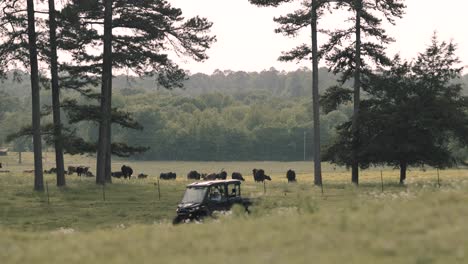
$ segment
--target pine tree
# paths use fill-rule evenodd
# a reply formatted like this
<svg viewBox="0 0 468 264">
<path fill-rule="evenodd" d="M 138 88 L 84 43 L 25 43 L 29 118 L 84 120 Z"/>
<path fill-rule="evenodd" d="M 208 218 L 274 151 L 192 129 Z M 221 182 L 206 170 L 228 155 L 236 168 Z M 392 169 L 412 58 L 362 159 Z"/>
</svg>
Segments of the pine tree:
<svg viewBox="0 0 468 264">
<path fill-rule="evenodd" d="M 32 119 L 34 154 L 34 168 L 35 172 L 34 183 L 34 189 L 37 191 L 44 191 L 43 177 L 42 154 L 42 148 L 40 124 L 40 117 L 41 119 L 40 110 L 39 75 L 39 69 L 38 65 L 36 40 L 34 0 L 27 0 L 28 33 L 29 56 L 30 60 L 29 59 L 31 73 L 32 105 Z"/>
<path fill-rule="evenodd" d="M 56 19 L 55 0 L 48 0 L 49 10 L 49 28 L 50 50 L 50 65 L 51 77 L 53 120 L 54 125 L 53 129 L 54 133 L 53 141 L 55 148 L 57 182 L 57 186 L 65 186 L 66 184 L 64 172 L 63 141 L 62 134 L 62 126 L 60 110 L 60 96 L 59 83 L 58 68 L 57 45 L 57 39 L 56 35 L 57 27 Z"/>
<path fill-rule="evenodd" d="M 287 36 L 296 36 L 301 29 L 311 26 L 311 44 L 304 44 L 297 47 L 291 51 L 287 52 L 280 56 L 279 60 L 284 61 L 289 61 L 309 59 L 312 61 L 312 95 L 313 109 L 314 137 L 313 141 L 314 149 L 314 185 L 322 185 L 321 165 L 320 128 L 319 84 L 318 71 L 319 56 L 317 38 L 317 21 L 321 14 L 323 7 L 327 5 L 329 1 L 321 0 L 302 1 L 302 8 L 292 13 L 273 19 L 281 26 L 274 32 L 283 34 Z M 253 4 L 260 6 L 278 6 L 283 3 L 293 2 L 291 0 L 248 0 Z"/>
<path fill-rule="evenodd" d="M 394 24 L 396 18 L 402 17 L 405 6 L 401 0 L 338 0 L 336 8 L 342 9 L 347 8 L 354 15 L 349 19 L 355 23 L 349 28 L 332 31 L 328 31 L 329 36 L 329 40 L 322 48 L 323 54 L 332 72 L 341 74 L 341 83 L 343 84 L 354 76 L 354 82 L 352 96 L 354 105 L 353 109 L 352 126 L 352 181 L 355 185 L 359 183 L 359 165 L 358 154 L 360 146 L 359 140 L 360 136 L 359 124 L 360 100 L 361 88 L 366 89 L 366 85 L 367 80 L 372 74 L 372 64 L 379 65 L 390 65 L 390 60 L 385 53 L 385 45 L 393 41 L 382 27 L 382 20 L 374 14 L 379 12 L 389 23 Z M 350 99 L 350 90 L 336 87 L 330 90 L 324 95 L 323 102 L 327 105 L 326 109 L 332 109 L 331 105 L 337 105 L 339 102 L 333 102 L 333 98 L 344 99 Z M 362 38 L 363 32 L 366 38 Z"/>
<path fill-rule="evenodd" d="M 421 166 L 428 165 L 440 168 L 450 167 L 463 162 L 455 157 L 450 147 L 450 141 L 457 141 L 462 146 L 468 146 L 468 98 L 462 95 L 462 85 L 457 80 L 461 75 L 462 68 L 456 66 L 459 61 L 455 54 L 455 47 L 453 43 L 440 42 L 434 37 L 430 46 L 413 62 L 402 62 L 398 55 L 392 62 L 392 67 L 388 69 L 381 69 L 380 74 L 371 76 L 366 90 L 369 97 L 361 102 L 360 139 L 361 144 L 358 154 L 361 168 L 366 168 L 372 165 L 388 165 L 400 168 L 400 184 L 404 183 L 406 179 L 406 171 L 409 166 Z M 333 162 L 350 166 L 352 162 L 352 142 L 348 139 L 352 136 L 351 122 L 347 122 L 339 128 L 339 139 L 327 152 L 326 156 Z"/>
<path fill-rule="evenodd" d="M 183 19 L 181 10 L 173 7 L 166 1 L 161 0 L 143 1 L 134 1 L 114 0 L 113 2 L 93 0 L 94 1 L 76 1 L 67 6 L 62 10 L 64 22 L 62 46 L 73 53 L 75 64 L 64 65 L 63 69 L 68 72 L 65 82 L 67 86 L 77 89 L 87 96 L 101 99 L 101 105 L 100 130 L 97 168 L 97 183 L 103 184 L 106 177 L 110 182 L 110 164 L 111 158 L 109 153 L 113 152 L 110 143 L 111 133 L 109 121 L 113 120 L 111 106 L 112 91 L 111 86 L 112 68 L 119 69 L 126 69 L 135 74 L 140 76 L 157 74 L 158 83 L 166 88 L 180 87 L 186 73 L 170 60 L 166 50 L 174 50 L 180 55 L 188 56 L 199 61 L 207 59 L 205 52 L 216 38 L 207 34 L 212 24 L 203 18 L 196 17 L 188 19 Z M 97 83 L 98 75 L 102 76 L 102 89 L 101 94 L 96 96 L 93 92 L 85 88 L 88 83 Z M 107 52 L 98 55 L 90 54 L 87 49 L 96 46 L 97 42 L 103 44 Z M 104 37 L 95 29 L 87 26 L 92 25 L 99 27 L 104 24 Z M 82 40 L 77 44 L 76 39 Z M 133 32 L 128 34 L 121 32 Z M 116 28 L 120 30 L 111 31 Z"/>
</svg>

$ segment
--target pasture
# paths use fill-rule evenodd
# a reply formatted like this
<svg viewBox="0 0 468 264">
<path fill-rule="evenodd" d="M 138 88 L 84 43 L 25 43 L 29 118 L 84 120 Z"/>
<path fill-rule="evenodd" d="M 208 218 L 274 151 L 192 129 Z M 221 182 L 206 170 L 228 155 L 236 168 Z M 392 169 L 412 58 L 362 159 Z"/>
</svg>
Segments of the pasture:
<svg viewBox="0 0 468 264">
<path fill-rule="evenodd" d="M 137 174 L 142 172 L 150 176 L 146 179 L 113 179 L 113 184 L 108 185 L 103 189 L 94 184 L 94 178 L 81 178 L 75 175 L 67 176 L 67 188 L 56 189 L 54 175 L 46 175 L 49 194 L 32 192 L 32 174 L 22 172 L 32 169 L 31 153 L 23 154 L 23 164 L 17 164 L 17 157 L 14 153 L 0 159 L 9 173 L 0 173 L 0 263 L 147 263 L 151 262 L 170 263 L 417 263 L 466 263 L 468 259 L 468 231 L 468 172 L 465 168 L 440 171 L 440 188 L 437 179 L 437 171 L 429 168 L 424 171 L 417 169 L 409 170 L 407 186 L 398 185 L 398 170 L 383 168 L 384 189 L 382 193 L 380 168 L 363 171 L 359 188 L 349 184 L 350 173 L 344 168 L 336 168 L 328 164 L 323 165 L 324 190 L 312 186 L 312 162 L 143 162 L 114 160 L 113 169 L 118 170 L 122 164 L 130 165 Z M 171 221 L 186 184 L 190 183 L 185 177 L 188 171 L 217 172 L 222 169 L 241 172 L 247 180 L 242 185 L 243 196 L 255 198 L 257 202 L 248 216 L 239 208 L 234 208 L 228 215 L 220 215 L 203 223 L 172 226 Z M 263 168 L 273 179 L 265 185 L 252 181 L 251 168 Z M 92 158 L 66 156 L 66 165 L 89 165 L 94 173 L 94 165 Z M 160 200 L 156 184 L 159 172 L 177 172 L 177 181 L 160 181 Z M 285 175 L 289 168 L 297 172 L 298 183 L 288 185 Z M 53 154 L 47 153 L 44 160 L 46 169 L 53 167 Z"/>
</svg>

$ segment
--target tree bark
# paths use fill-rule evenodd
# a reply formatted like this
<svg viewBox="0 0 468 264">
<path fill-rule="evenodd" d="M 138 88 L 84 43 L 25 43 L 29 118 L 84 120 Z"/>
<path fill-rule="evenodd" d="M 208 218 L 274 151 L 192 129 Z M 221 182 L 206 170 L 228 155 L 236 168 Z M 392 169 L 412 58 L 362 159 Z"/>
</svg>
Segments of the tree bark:
<svg viewBox="0 0 468 264">
<path fill-rule="evenodd" d="M 356 33 L 355 47 L 356 51 L 355 62 L 354 92 L 354 105 L 352 123 L 352 130 L 353 134 L 352 145 L 352 183 L 359 185 L 359 163 L 357 155 L 359 146 L 359 115 L 360 95 L 361 79 L 360 81 L 361 73 L 361 20 L 362 4 L 362 0 L 356 0 L 356 23 L 355 27 Z"/>
<path fill-rule="evenodd" d="M 96 184 L 105 184 L 107 178 L 110 178 L 110 163 L 111 159 L 110 154 L 110 140 L 111 130 L 110 126 L 111 120 L 111 107 L 112 85 L 112 4 L 113 0 L 104 0 L 105 7 L 104 16 L 104 32 L 103 41 L 104 45 L 103 58 L 102 85 L 101 90 L 101 119 L 99 133 L 99 142 L 97 160 L 97 166 Z"/>
<path fill-rule="evenodd" d="M 407 162 L 405 161 L 400 161 L 400 184 L 404 185 L 406 178 L 407 166 Z"/>
<path fill-rule="evenodd" d="M 319 186 L 322 185 L 321 164 L 321 157 L 320 153 L 321 149 L 320 144 L 320 111 L 319 103 L 318 70 L 318 54 L 317 31 L 317 0 L 312 0 L 311 32 L 312 38 L 312 91 L 313 111 L 314 133 L 313 145 L 314 149 L 314 184 Z"/>
<path fill-rule="evenodd" d="M 55 1 L 53 0 L 49 0 L 49 31 L 50 37 L 51 59 L 51 75 L 52 97 L 53 118 L 54 126 L 54 139 L 55 151 L 57 175 L 57 186 L 65 186 L 66 184 L 64 170 L 63 143 L 61 128 L 62 127 L 60 111 L 60 94 L 58 76 L 58 66 L 57 49 L 56 32 L 57 24 L 56 26 Z"/>
<path fill-rule="evenodd" d="M 40 92 L 38 71 L 37 48 L 36 40 L 35 21 L 34 0 L 27 0 L 28 29 L 29 52 L 30 60 L 31 79 L 32 101 L 32 116 L 33 138 L 34 160 L 34 167 L 35 171 L 34 182 L 34 191 L 44 191 L 42 157 L 42 148 L 40 124 Z"/>
</svg>

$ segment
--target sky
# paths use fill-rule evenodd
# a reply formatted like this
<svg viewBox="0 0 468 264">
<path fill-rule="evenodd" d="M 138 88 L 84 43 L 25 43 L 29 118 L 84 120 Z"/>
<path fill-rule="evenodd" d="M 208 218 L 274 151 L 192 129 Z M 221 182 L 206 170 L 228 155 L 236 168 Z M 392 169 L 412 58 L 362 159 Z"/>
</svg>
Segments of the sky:
<svg viewBox="0 0 468 264">
<path fill-rule="evenodd" d="M 301 0 L 275 8 L 256 7 L 245 0 L 168 0 L 172 5 L 182 9 L 185 17 L 189 17 L 197 15 L 208 18 L 213 24 L 212 31 L 217 37 L 217 41 L 208 52 L 210 58 L 202 63 L 187 59 L 178 58 L 174 60 L 179 62 L 181 67 L 188 70 L 192 73 L 200 72 L 210 74 L 216 69 L 225 70 L 261 71 L 273 67 L 279 70 L 292 71 L 300 67 L 310 67 L 310 62 L 305 62 L 298 64 L 294 62 L 278 62 L 277 59 L 282 51 L 287 51 L 301 44 L 310 42 L 310 28 L 305 30 L 295 38 L 286 37 L 280 34 L 275 34 L 274 30 L 277 26 L 272 18 L 295 10 Z M 427 47 L 434 32 L 436 31 L 440 40 L 448 41 L 453 40 L 458 46 L 457 54 L 462 62 L 461 66 L 466 66 L 464 73 L 468 73 L 468 0 L 406 0 L 407 9 L 403 18 L 398 20 L 395 26 L 385 25 L 385 29 L 396 41 L 388 46 L 388 55 L 392 56 L 398 53 L 405 59 L 411 59 L 415 57 Z M 328 28 L 339 28 L 348 15 L 342 14 L 334 14 L 325 16 L 320 23 Z M 318 44 L 324 43 L 323 39 Z M 325 66 L 322 62 L 321 66 Z"/>
</svg>

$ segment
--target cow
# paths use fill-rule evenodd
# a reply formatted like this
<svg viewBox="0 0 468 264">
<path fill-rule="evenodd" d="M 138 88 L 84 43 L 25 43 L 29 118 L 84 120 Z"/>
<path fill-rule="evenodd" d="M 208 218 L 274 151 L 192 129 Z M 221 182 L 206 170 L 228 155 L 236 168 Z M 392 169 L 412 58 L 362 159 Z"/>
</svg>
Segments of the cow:
<svg viewBox="0 0 468 264">
<path fill-rule="evenodd" d="M 86 177 L 94 177 L 94 175 L 91 171 L 87 171 L 84 173 Z"/>
<path fill-rule="evenodd" d="M 81 177 L 83 175 L 87 176 L 86 175 L 89 169 L 89 167 L 79 166 L 77 168 L 76 166 L 76 171 L 77 175 Z"/>
<path fill-rule="evenodd" d="M 294 170 L 289 169 L 287 172 L 286 176 L 288 180 L 288 182 L 296 182 L 296 174 Z"/>
<path fill-rule="evenodd" d="M 53 174 L 57 173 L 57 169 L 53 167 L 53 168 L 48 169 L 50 170 L 44 170 L 44 173 L 47 174 Z"/>
<path fill-rule="evenodd" d="M 67 171 L 68 175 L 70 175 L 76 172 L 77 172 L 77 167 L 73 166 L 68 166 L 68 170 Z"/>
<path fill-rule="evenodd" d="M 263 169 L 253 169 L 253 175 L 255 182 L 264 182 L 262 181 L 267 180 L 271 181 L 271 177 L 267 175 L 265 175 L 265 173 Z"/>
<path fill-rule="evenodd" d="M 160 179 L 167 180 L 175 180 L 177 176 L 176 173 L 170 172 L 166 173 L 161 173 L 160 175 Z"/>
<path fill-rule="evenodd" d="M 233 180 L 234 179 L 241 180 L 241 181 L 245 181 L 245 180 L 242 175 L 241 173 L 237 172 L 233 172 L 231 176 Z"/>
<path fill-rule="evenodd" d="M 123 165 L 121 168 L 122 175 L 123 175 L 125 179 L 128 178 L 130 179 L 133 173 L 133 169 L 129 166 Z"/>
<path fill-rule="evenodd" d="M 140 179 L 144 179 L 148 177 L 148 175 L 146 174 L 141 173 L 139 174 L 138 174 L 137 178 Z"/>
<path fill-rule="evenodd" d="M 187 179 L 190 180 L 200 180 L 201 176 L 201 174 L 196 171 L 190 171 L 187 175 Z"/>
<path fill-rule="evenodd" d="M 120 171 L 116 171 L 118 172 L 113 172 L 112 171 L 111 176 L 117 178 L 121 178 L 123 175 L 124 174 Z"/>
<path fill-rule="evenodd" d="M 212 173 L 210 174 L 204 176 L 206 177 L 203 177 L 203 180 L 209 181 L 210 180 L 216 180 L 218 178 L 218 174 L 216 173 Z"/>
<path fill-rule="evenodd" d="M 227 176 L 227 172 L 225 171 L 220 171 L 222 172 L 218 173 L 216 179 L 225 180 L 226 180 Z"/>
</svg>

